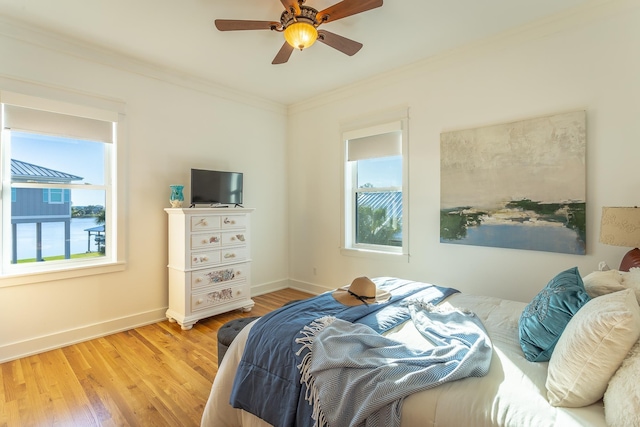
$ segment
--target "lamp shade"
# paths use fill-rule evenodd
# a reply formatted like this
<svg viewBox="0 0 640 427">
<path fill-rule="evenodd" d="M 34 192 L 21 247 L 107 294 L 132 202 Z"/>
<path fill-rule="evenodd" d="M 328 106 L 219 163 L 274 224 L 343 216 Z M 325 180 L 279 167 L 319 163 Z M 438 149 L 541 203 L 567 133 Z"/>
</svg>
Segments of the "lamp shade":
<svg viewBox="0 0 640 427">
<path fill-rule="evenodd" d="M 302 50 L 309 47 L 314 44 L 318 36 L 317 29 L 311 24 L 306 22 L 298 21 L 288 26 L 284 31 L 285 40 L 293 47 Z"/>
<path fill-rule="evenodd" d="M 640 208 L 636 207 L 603 207 L 602 214 L 600 236 L 600 242 L 609 245 L 629 247 L 640 247 Z"/>
</svg>

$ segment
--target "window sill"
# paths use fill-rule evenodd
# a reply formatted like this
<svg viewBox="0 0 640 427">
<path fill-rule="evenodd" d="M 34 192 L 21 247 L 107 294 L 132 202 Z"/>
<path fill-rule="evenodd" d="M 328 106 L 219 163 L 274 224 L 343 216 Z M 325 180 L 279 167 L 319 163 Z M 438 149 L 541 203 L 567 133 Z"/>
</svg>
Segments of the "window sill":
<svg viewBox="0 0 640 427">
<path fill-rule="evenodd" d="M 346 248 L 340 248 L 341 255 L 363 258 L 386 260 L 396 261 L 400 261 L 409 262 L 409 255 L 401 253 L 387 252 L 371 250 L 358 249 Z"/>
<path fill-rule="evenodd" d="M 126 268 L 126 264 L 123 260 L 118 262 L 97 264 L 82 266 L 76 266 L 47 271 L 25 272 L 7 274 L 0 276 L 0 288 L 53 281 L 58 280 L 75 278 L 80 277 L 124 271 Z"/>
</svg>

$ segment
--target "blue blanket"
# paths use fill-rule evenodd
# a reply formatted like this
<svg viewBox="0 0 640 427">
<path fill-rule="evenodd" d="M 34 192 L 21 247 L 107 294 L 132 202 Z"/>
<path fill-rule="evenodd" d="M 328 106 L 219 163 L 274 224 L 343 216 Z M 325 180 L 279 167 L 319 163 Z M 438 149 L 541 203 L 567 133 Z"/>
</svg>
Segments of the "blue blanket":
<svg viewBox="0 0 640 427">
<path fill-rule="evenodd" d="M 295 341 L 302 329 L 320 317 L 329 316 L 350 322 L 366 325 L 377 333 L 382 333 L 411 318 L 409 308 L 401 303 L 409 298 L 430 301 L 435 304 L 458 290 L 428 284 L 394 278 L 373 278 L 377 287 L 388 290 L 392 296 L 386 303 L 351 307 L 340 304 L 328 293 L 285 306 L 264 316 L 254 324 L 248 336 L 246 346 L 235 376 L 230 399 L 231 405 L 254 414 L 276 427 L 301 427 L 313 425 L 312 407 L 305 399 L 308 389 L 301 382 L 301 376 L 298 368 L 307 352 L 297 353 L 300 346 Z"/>
<path fill-rule="evenodd" d="M 411 348 L 399 342 L 381 336 L 366 326 L 354 324 L 333 318 L 321 318 L 305 329 L 300 343 L 311 349 L 300 367 L 303 380 L 310 391 L 306 397 L 314 409 L 312 415 L 318 427 L 328 426 L 399 427 L 403 399 L 410 394 L 438 386 L 442 383 L 472 376 L 483 376 L 487 374 L 491 360 L 492 349 L 490 340 L 481 322 L 475 315 L 455 310 L 444 312 L 430 305 L 424 306 L 418 303 L 411 306 L 412 318 L 417 330 L 436 346 L 429 349 Z"/>
</svg>

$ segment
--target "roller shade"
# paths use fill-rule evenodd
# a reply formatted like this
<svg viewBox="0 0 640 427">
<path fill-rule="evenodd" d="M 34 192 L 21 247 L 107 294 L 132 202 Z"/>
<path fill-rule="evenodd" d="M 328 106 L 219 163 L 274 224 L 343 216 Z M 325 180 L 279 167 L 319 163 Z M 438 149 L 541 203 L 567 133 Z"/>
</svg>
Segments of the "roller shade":
<svg viewBox="0 0 640 427">
<path fill-rule="evenodd" d="M 27 108 L 10 105 L 5 105 L 5 127 L 10 129 L 71 138 L 109 143 L 113 143 L 113 123 L 99 120 Z"/>
<path fill-rule="evenodd" d="M 113 143 L 113 123 L 118 121 L 118 116 L 116 112 L 107 111 L 95 108 L 82 106 L 10 92 L 2 91 L 0 95 L 0 100 L 4 109 L 4 127 L 9 129 L 86 140 Z"/>
<path fill-rule="evenodd" d="M 402 134 L 400 130 L 385 133 L 347 140 L 347 157 L 348 161 L 355 161 L 373 158 L 396 156 L 402 154 Z"/>
</svg>

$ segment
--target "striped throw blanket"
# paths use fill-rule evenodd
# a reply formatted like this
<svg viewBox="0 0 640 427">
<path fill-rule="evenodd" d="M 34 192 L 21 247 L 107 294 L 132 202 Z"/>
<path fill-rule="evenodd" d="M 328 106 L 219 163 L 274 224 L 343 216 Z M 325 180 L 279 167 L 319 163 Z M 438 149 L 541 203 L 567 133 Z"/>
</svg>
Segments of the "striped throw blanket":
<svg viewBox="0 0 640 427">
<path fill-rule="evenodd" d="M 307 351 L 299 367 L 303 381 L 307 387 L 306 399 L 313 407 L 314 426 L 343 427 L 347 426 L 388 427 L 399 426 L 403 398 L 413 393 L 438 386 L 443 383 L 471 376 L 483 376 L 487 374 L 491 360 L 492 348 L 490 340 L 480 320 L 472 313 L 465 313 L 456 310 L 445 312 L 429 304 L 418 303 L 409 306 L 414 324 L 423 336 L 431 341 L 436 346 L 428 350 L 413 348 L 380 335 L 365 325 L 352 323 L 331 317 L 323 317 L 304 328 L 297 341 L 301 346 L 299 353 Z"/>
</svg>

